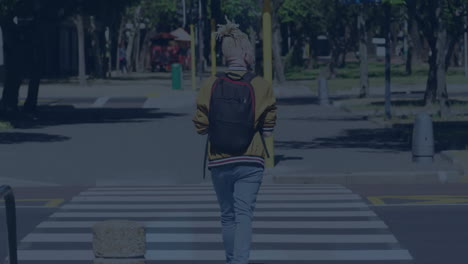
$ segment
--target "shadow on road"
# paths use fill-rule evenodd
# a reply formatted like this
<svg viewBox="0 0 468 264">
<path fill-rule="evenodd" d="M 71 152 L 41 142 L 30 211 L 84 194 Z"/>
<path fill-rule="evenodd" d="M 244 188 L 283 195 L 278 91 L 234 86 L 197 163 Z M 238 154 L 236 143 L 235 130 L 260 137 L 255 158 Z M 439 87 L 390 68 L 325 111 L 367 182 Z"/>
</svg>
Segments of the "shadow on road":
<svg viewBox="0 0 468 264">
<path fill-rule="evenodd" d="M 158 112 L 157 109 L 129 108 L 99 108 L 95 109 L 91 108 L 75 108 L 72 106 L 45 106 L 39 108 L 39 111 L 34 118 L 20 118 L 16 119 L 11 122 L 15 128 L 24 129 L 30 129 L 61 125 L 85 124 L 124 123 L 140 123 L 147 122 L 152 120 L 159 119 L 184 116 L 186 114 L 163 112 Z"/>
<path fill-rule="evenodd" d="M 70 140 L 70 138 L 68 137 L 58 135 L 54 135 L 39 133 L 32 133 L 10 132 L 3 132 L 5 133 L 0 133 L 0 144 L 14 144 L 34 142 L 42 143 L 59 142 Z"/>
<path fill-rule="evenodd" d="M 435 148 L 437 152 L 447 150 L 466 150 L 468 147 L 468 121 L 439 121 L 433 123 L 434 130 Z M 398 125 L 398 129 L 405 130 L 407 134 L 412 132 L 413 126 L 412 124 L 407 124 L 403 125 Z"/>
<path fill-rule="evenodd" d="M 281 98 L 277 99 L 277 105 L 308 105 L 313 104 L 317 105 L 319 102 L 317 97 L 291 97 L 289 98 Z"/>
<path fill-rule="evenodd" d="M 413 99 L 409 100 L 407 99 L 405 100 L 392 100 L 392 106 L 401 107 L 415 107 L 413 106 L 424 107 L 425 103 L 423 99 Z M 447 102 L 451 105 L 467 105 L 468 101 L 452 99 Z M 383 106 L 385 105 L 385 101 L 377 101 L 379 102 L 374 102 L 370 103 L 371 105 L 384 107 Z"/>
<path fill-rule="evenodd" d="M 345 130 L 345 134 L 337 137 L 321 138 L 317 138 L 312 141 L 281 141 L 275 142 L 275 147 L 282 149 L 308 149 L 331 148 L 363 148 L 385 150 L 407 151 L 410 150 L 409 136 L 405 130 L 395 129 L 354 129 L 350 130 Z"/>
<path fill-rule="evenodd" d="M 384 151 L 411 151 L 413 124 L 400 124 L 395 125 L 391 128 L 371 129 L 355 129 L 345 130 L 343 135 L 335 137 L 323 138 L 317 138 L 311 141 L 278 141 L 274 143 L 276 147 L 282 149 L 300 149 L 339 148 L 357 148 L 372 149 Z M 434 127 L 435 151 L 438 152 L 448 150 L 464 150 L 468 148 L 468 122 L 435 122 Z"/>
<path fill-rule="evenodd" d="M 324 117 L 320 116 L 314 116 L 310 117 L 306 117 L 290 118 L 284 118 L 288 120 L 303 121 L 332 121 L 347 122 L 364 121 L 368 120 L 368 117 L 364 116 L 347 116 L 349 117 L 341 116 L 335 116 L 337 117 L 331 116 Z"/>
<path fill-rule="evenodd" d="M 284 161 L 293 160 L 303 160 L 303 157 L 290 156 L 280 155 L 275 155 L 275 166 Z"/>
</svg>

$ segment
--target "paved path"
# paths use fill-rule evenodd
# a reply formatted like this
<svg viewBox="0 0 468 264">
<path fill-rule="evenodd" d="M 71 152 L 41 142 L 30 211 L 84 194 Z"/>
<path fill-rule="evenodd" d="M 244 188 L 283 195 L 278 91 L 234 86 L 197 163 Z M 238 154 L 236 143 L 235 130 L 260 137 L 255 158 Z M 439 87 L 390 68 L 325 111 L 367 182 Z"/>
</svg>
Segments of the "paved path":
<svg viewBox="0 0 468 264">
<path fill-rule="evenodd" d="M 278 164 L 272 173 L 284 178 L 289 176 L 312 175 L 325 176 L 334 174 L 367 173 L 378 176 L 379 172 L 391 172 L 400 173 L 408 172 L 453 171 L 453 166 L 436 154 L 435 164 L 416 164 L 412 162 L 411 145 L 412 126 L 393 128 L 386 128 L 380 124 L 369 121 L 365 116 L 347 112 L 337 107 L 329 106 L 321 106 L 317 104 L 317 98 L 307 89 L 303 87 L 297 87 L 293 89 L 279 91 L 278 104 L 278 126 L 275 132 L 275 145 Z"/>
<path fill-rule="evenodd" d="M 208 185 L 180 185 L 174 186 L 119 187 L 115 186 L 90 188 L 77 195 L 46 220 L 39 224 L 34 231 L 22 239 L 19 255 L 22 263 L 88 263 L 93 259 L 91 226 L 96 222 L 108 219 L 129 219 L 144 222 L 147 228 L 147 263 L 178 263 L 182 264 L 197 263 L 224 263 L 224 253 L 221 239 L 218 206 L 212 187 Z M 263 185 L 258 200 L 255 214 L 253 248 L 251 254 L 251 261 L 257 263 L 293 264 L 298 263 L 402 263 L 411 263 L 412 258 L 408 251 L 402 248 L 386 226 L 360 197 L 341 185 Z"/>
</svg>

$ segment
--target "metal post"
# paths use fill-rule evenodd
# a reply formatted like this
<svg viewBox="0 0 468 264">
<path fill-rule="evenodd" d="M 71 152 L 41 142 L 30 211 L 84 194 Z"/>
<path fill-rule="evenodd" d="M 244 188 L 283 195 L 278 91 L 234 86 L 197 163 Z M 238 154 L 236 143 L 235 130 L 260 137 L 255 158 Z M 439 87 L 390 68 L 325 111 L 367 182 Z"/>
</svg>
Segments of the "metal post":
<svg viewBox="0 0 468 264">
<path fill-rule="evenodd" d="M 183 18 L 183 26 L 182 26 L 185 30 L 186 22 L 186 5 L 185 0 L 182 0 L 182 4 Z"/>
<path fill-rule="evenodd" d="M 468 18 L 467 16 L 465 24 L 464 43 L 464 63 L 465 73 L 465 77 L 468 77 Z"/>
<path fill-rule="evenodd" d="M 212 18 L 211 21 L 211 72 L 212 76 L 215 76 L 216 74 L 216 32 L 215 34 L 216 28 L 216 24 L 215 19 Z"/>
<path fill-rule="evenodd" d="M 412 148 L 413 162 L 422 163 L 432 163 L 434 158 L 434 140 L 433 125 L 431 117 L 428 113 L 421 113 L 417 115 L 417 116 L 413 126 L 412 144 Z"/>
<path fill-rule="evenodd" d="M 263 65 L 264 71 L 264 79 L 272 86 L 272 26 L 271 9 L 271 5 L 270 0 L 264 0 L 262 21 L 263 23 L 263 57 L 264 61 Z M 274 137 L 272 136 L 265 139 L 268 151 L 269 151 L 270 157 L 266 159 L 266 168 L 272 168 L 275 166 L 274 143 Z"/>
<path fill-rule="evenodd" d="M 204 43 L 203 40 L 204 36 L 203 35 L 204 28 L 203 17 L 202 0 L 199 0 L 198 3 L 199 10 L 198 29 L 198 65 L 199 81 L 203 80 L 203 47 Z"/>
<path fill-rule="evenodd" d="M 385 27 L 385 39 L 386 37 L 385 45 L 386 49 L 385 54 L 385 114 L 387 119 L 391 119 L 392 115 L 391 114 L 391 7 L 390 3 L 384 3 L 385 9 L 386 18 Z"/>
<path fill-rule="evenodd" d="M 330 104 L 329 100 L 328 91 L 328 85 L 327 80 L 325 77 L 321 77 L 318 82 L 318 84 L 319 90 L 318 88 L 319 104 L 325 106 L 326 106 Z"/>
<path fill-rule="evenodd" d="M 3 185 L 5 186 L 0 186 L 0 197 L 3 197 L 5 201 L 6 211 L 6 215 L 8 235 L 9 257 L 9 264 L 18 264 L 17 251 L 16 216 L 16 211 L 15 200 L 13 192 L 10 186 Z"/>
<path fill-rule="evenodd" d="M 192 24 L 190 25 L 191 39 L 191 76 L 192 86 L 192 90 L 196 90 L 196 56 L 195 51 L 196 53 L 195 44 L 195 34 L 194 25 Z"/>
<path fill-rule="evenodd" d="M 272 85 L 272 24 L 271 11 L 270 0 L 264 0 L 263 13 L 263 43 L 264 73 L 264 79 Z"/>
</svg>

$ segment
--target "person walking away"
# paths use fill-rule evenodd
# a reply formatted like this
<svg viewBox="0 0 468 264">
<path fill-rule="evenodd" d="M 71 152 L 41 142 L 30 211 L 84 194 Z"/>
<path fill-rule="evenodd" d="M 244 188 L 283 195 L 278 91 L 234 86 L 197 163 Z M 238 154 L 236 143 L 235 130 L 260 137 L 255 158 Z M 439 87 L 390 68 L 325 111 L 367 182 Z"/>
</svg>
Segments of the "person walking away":
<svg viewBox="0 0 468 264">
<path fill-rule="evenodd" d="M 271 136 L 276 123 L 276 100 L 270 83 L 250 72 L 246 69 L 254 64 L 253 50 L 246 34 L 239 30 L 238 25 L 226 18 L 227 25 L 218 25 L 217 38 L 222 40 L 222 50 L 229 68 L 226 72 L 222 72 L 208 79 L 203 83 L 197 99 L 197 108 L 193 120 L 198 134 L 207 135 L 208 168 L 211 172 L 212 183 L 220 207 L 223 243 L 228 264 L 247 264 L 250 256 L 250 250 L 252 238 L 252 222 L 257 197 L 263 178 L 265 159 L 268 155 L 263 136 Z"/>
<path fill-rule="evenodd" d="M 127 66 L 126 51 L 125 46 L 122 42 L 119 49 L 119 54 L 120 68 L 121 72 L 125 74 L 127 73 Z"/>
</svg>

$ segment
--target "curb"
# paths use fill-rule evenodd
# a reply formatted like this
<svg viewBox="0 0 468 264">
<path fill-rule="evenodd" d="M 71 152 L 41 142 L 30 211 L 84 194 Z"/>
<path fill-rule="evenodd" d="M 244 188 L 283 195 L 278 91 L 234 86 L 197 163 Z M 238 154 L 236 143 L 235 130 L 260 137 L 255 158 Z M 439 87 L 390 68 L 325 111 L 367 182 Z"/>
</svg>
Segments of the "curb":
<svg viewBox="0 0 468 264">
<path fill-rule="evenodd" d="M 393 124 L 389 122 L 382 120 L 381 120 L 378 118 L 373 117 L 373 115 L 369 114 L 362 114 L 356 113 L 347 105 L 341 102 L 333 102 L 332 105 L 337 108 L 341 110 L 350 114 L 360 115 L 361 116 L 365 116 L 367 121 L 384 128 L 392 128 L 393 126 Z"/>
<path fill-rule="evenodd" d="M 4 184 L 9 185 L 14 188 L 15 187 L 56 187 L 61 186 L 60 184 L 52 183 L 48 183 L 35 181 L 27 180 L 16 179 L 10 178 L 0 177 L 0 185 Z"/>
<path fill-rule="evenodd" d="M 373 172 L 351 173 L 333 173 L 290 175 L 291 176 L 281 175 L 273 175 L 273 182 L 280 184 L 341 184 L 345 185 L 356 184 L 435 184 L 458 183 L 462 183 L 466 182 L 463 174 L 460 171 L 454 170 L 452 171 L 438 171 L 416 172 Z"/>
<path fill-rule="evenodd" d="M 462 176 L 461 181 L 461 182 L 466 183 L 468 183 L 468 161 L 463 159 L 463 158 L 456 155 L 462 151 L 442 151 L 440 154 L 441 157 L 452 163 Z"/>
</svg>

